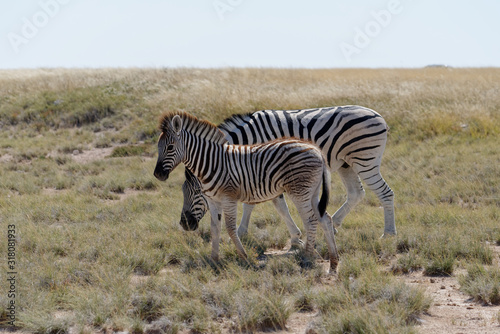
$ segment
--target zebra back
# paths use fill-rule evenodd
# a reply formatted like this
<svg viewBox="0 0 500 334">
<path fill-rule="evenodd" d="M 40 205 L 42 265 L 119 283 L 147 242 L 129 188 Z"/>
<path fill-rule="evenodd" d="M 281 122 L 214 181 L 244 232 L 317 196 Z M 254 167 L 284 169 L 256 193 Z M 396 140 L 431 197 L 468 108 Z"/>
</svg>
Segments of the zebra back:
<svg viewBox="0 0 500 334">
<path fill-rule="evenodd" d="M 336 169 L 345 163 L 350 165 L 357 164 L 363 167 L 370 161 L 378 165 L 386 144 L 388 128 L 383 118 L 376 111 L 360 106 L 342 106 L 334 107 L 298 110 L 264 110 L 246 114 L 232 116 L 219 125 L 219 129 L 223 132 L 230 143 L 239 144 L 252 144 L 261 143 L 284 137 L 294 137 L 310 141 L 322 149 L 330 168 Z"/>
</svg>

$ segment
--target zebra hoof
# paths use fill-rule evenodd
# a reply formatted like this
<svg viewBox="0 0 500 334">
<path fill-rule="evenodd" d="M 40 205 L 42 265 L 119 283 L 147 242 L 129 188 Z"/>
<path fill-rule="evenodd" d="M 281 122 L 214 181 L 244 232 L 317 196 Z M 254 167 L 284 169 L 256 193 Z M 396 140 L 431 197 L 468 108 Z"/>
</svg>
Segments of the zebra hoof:
<svg viewBox="0 0 500 334">
<path fill-rule="evenodd" d="M 303 249 L 305 244 L 304 243 L 300 238 L 296 237 L 297 238 L 291 238 L 291 248 L 298 248 Z"/>
<path fill-rule="evenodd" d="M 302 245 L 291 245 L 289 249 L 288 248 L 287 253 L 297 253 L 303 250 L 304 250 L 304 246 Z"/>
<path fill-rule="evenodd" d="M 338 276 L 337 271 L 338 270 L 330 268 L 327 274 L 328 274 L 328 276 L 335 278 L 339 277 Z"/>
<path fill-rule="evenodd" d="M 338 258 L 333 257 L 330 257 L 330 263 L 329 272 L 327 272 L 331 275 L 336 275 L 337 273 L 337 269 L 339 261 Z"/>
<path fill-rule="evenodd" d="M 237 235 L 240 239 L 243 238 L 248 235 L 248 230 L 242 230 L 238 229 L 237 231 Z"/>
<path fill-rule="evenodd" d="M 330 218 L 332 219 L 332 223 L 335 229 L 336 228 L 337 228 L 341 226 L 342 225 L 342 221 L 343 220 L 339 221 L 333 218 L 335 217 L 333 216 Z"/>
<path fill-rule="evenodd" d="M 395 232 L 384 232 L 384 234 L 379 238 L 383 239 L 393 237 L 394 237 L 398 234 Z"/>
</svg>

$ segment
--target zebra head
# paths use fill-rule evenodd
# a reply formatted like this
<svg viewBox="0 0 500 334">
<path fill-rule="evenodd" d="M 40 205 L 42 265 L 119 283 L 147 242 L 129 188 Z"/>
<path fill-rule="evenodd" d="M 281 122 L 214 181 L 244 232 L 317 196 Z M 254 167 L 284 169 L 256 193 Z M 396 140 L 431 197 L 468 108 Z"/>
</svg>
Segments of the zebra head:
<svg viewBox="0 0 500 334">
<path fill-rule="evenodd" d="M 167 180 L 171 171 L 180 163 L 184 154 L 184 148 L 181 135 L 182 125 L 182 119 L 178 114 L 170 118 L 166 116 L 162 121 L 161 128 L 162 132 L 158 141 L 158 158 L 155 170 L 154 171 L 154 176 L 161 181 Z"/>
<path fill-rule="evenodd" d="M 182 210 L 180 224 L 185 231 L 192 231 L 197 229 L 200 221 L 207 211 L 208 205 L 204 195 L 202 194 L 200 181 L 186 168 L 185 173 L 186 180 L 183 185 L 182 188 L 184 199 L 183 209 Z"/>
</svg>

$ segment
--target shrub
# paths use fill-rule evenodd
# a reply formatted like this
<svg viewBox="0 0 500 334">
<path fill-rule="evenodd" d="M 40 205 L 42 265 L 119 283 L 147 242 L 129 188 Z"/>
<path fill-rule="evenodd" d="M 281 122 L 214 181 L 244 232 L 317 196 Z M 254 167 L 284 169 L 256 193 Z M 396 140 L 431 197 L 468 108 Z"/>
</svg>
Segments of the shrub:
<svg viewBox="0 0 500 334">
<path fill-rule="evenodd" d="M 159 318 L 163 313 L 163 301 L 157 296 L 153 294 L 149 294 L 147 295 L 142 295 L 134 296 L 132 300 L 133 311 L 132 312 L 142 320 L 150 322 Z"/>
<path fill-rule="evenodd" d="M 487 304 L 500 305 L 500 270 L 497 268 L 486 269 L 483 265 L 476 264 L 471 266 L 467 270 L 467 275 L 462 275 L 458 278 L 461 285 L 461 290 L 471 296 L 475 301 Z"/>
<path fill-rule="evenodd" d="M 308 312 L 313 311 L 314 307 L 314 299 L 312 289 L 307 288 L 303 288 L 296 293 L 294 297 L 294 308 L 300 312 Z"/>
<path fill-rule="evenodd" d="M 271 291 L 264 293 L 256 291 L 250 291 L 239 295 L 236 302 L 236 306 L 238 318 L 238 327 L 242 330 L 246 331 L 267 330 L 279 330 L 284 329 L 287 321 L 291 314 L 292 309 L 284 297 L 279 292 Z"/>
<path fill-rule="evenodd" d="M 424 266 L 424 274 L 430 276 L 449 276 L 453 273 L 454 267 L 455 259 L 449 256 L 436 256 Z"/>
<path fill-rule="evenodd" d="M 396 274 L 402 273 L 400 274 L 406 274 L 415 271 L 420 270 L 423 266 L 423 261 L 420 256 L 413 251 L 408 252 L 399 257 L 396 264 L 392 265 L 391 271 Z"/>
<path fill-rule="evenodd" d="M 201 301 L 197 300 L 192 300 L 186 299 L 184 300 L 178 300 L 175 309 L 175 315 L 176 319 L 185 324 L 190 328 L 192 333 L 206 333 L 209 326 L 208 322 L 210 318 L 209 314 L 205 306 Z"/>
</svg>

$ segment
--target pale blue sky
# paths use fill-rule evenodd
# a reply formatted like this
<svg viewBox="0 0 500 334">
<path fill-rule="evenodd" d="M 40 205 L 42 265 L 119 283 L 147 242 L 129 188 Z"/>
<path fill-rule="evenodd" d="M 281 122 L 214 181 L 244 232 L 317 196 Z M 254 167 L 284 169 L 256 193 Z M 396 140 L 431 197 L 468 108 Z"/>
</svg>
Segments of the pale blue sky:
<svg viewBox="0 0 500 334">
<path fill-rule="evenodd" d="M 142 0 L 30 0 L 14 1 L 0 0 L 0 68 L 73 67 L 219 67 L 227 66 L 272 67 L 420 67 L 432 64 L 442 64 L 458 67 L 500 66 L 500 0 L 445 0 L 441 1 L 421 0 L 358 0 L 354 1 L 302 0 Z"/>
</svg>

